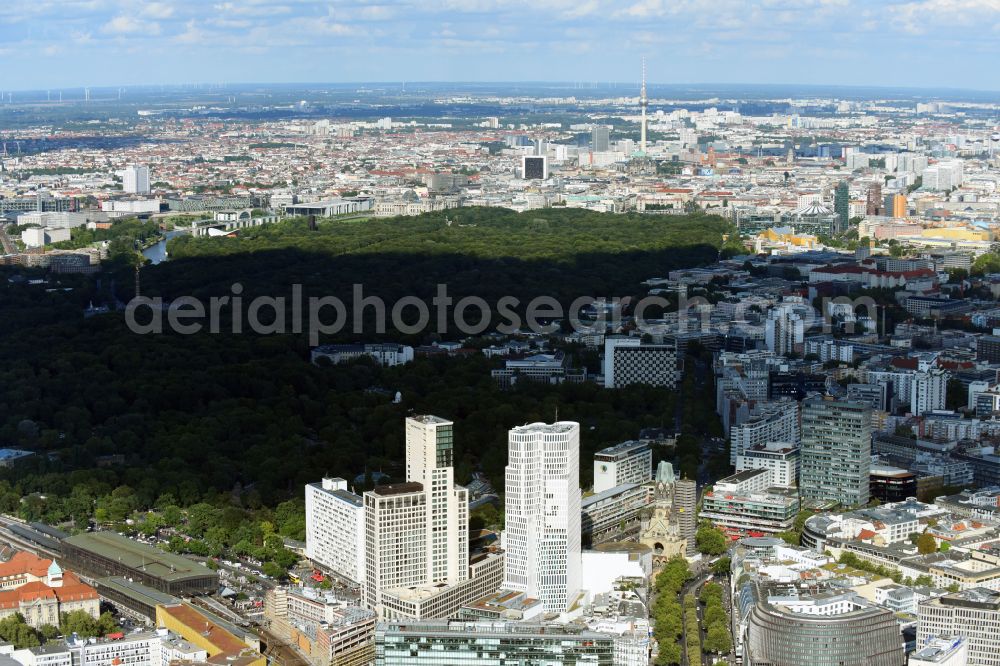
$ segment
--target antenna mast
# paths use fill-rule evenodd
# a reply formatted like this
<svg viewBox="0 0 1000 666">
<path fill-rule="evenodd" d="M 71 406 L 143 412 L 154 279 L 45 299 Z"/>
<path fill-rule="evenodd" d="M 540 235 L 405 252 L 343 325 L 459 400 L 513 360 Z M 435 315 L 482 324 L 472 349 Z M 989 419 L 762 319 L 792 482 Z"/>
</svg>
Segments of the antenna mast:
<svg viewBox="0 0 1000 666">
<path fill-rule="evenodd" d="M 641 110 L 641 133 L 640 150 L 642 155 L 645 156 L 647 148 L 647 114 L 648 100 L 646 86 L 646 61 L 645 56 L 642 59 L 642 78 L 640 98 L 639 102 Z"/>
</svg>

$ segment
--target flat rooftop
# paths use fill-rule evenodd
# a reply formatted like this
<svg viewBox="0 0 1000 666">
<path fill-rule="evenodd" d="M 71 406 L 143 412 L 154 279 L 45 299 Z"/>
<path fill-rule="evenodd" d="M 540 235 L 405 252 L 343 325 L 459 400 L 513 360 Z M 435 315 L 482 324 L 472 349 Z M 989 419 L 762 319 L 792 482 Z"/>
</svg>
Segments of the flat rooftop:
<svg viewBox="0 0 1000 666">
<path fill-rule="evenodd" d="M 232 632 L 214 619 L 186 604 L 165 605 L 161 606 L 164 612 L 173 617 L 184 625 L 198 632 L 212 645 L 216 647 L 216 654 L 237 655 L 250 648 Z M 210 656 L 216 656 L 210 652 Z"/>
<path fill-rule="evenodd" d="M 537 422 L 520 426 L 516 426 L 510 430 L 512 432 L 521 434 L 530 433 L 562 433 L 569 432 L 580 426 L 575 422 L 564 422 L 549 424 Z"/>
<path fill-rule="evenodd" d="M 420 492 L 423 491 L 423 485 L 418 482 L 405 482 L 403 483 L 376 486 L 371 492 L 381 496 L 388 496 Z"/>
<path fill-rule="evenodd" d="M 424 424 L 431 424 L 435 425 L 448 424 L 452 424 L 452 421 L 433 415 L 418 415 L 409 417 L 408 419 Z"/>
<path fill-rule="evenodd" d="M 216 573 L 206 567 L 191 560 L 175 554 L 165 552 L 151 546 L 143 544 L 110 531 L 101 531 L 80 534 L 66 538 L 64 544 L 90 552 L 100 557 L 115 561 L 125 566 L 157 577 L 163 580 L 178 582 L 190 579 L 209 577 L 217 577 Z"/>
<path fill-rule="evenodd" d="M 123 577 L 109 577 L 96 580 L 96 587 L 99 595 L 103 596 L 104 590 L 112 590 L 153 608 L 159 605 L 168 605 L 181 603 L 179 599 L 171 595 L 130 580 Z"/>
<path fill-rule="evenodd" d="M 649 450 L 650 446 L 648 442 L 643 442 L 635 440 L 629 440 L 600 450 L 595 453 L 595 459 L 619 459 L 625 457 L 629 454 Z"/>
</svg>

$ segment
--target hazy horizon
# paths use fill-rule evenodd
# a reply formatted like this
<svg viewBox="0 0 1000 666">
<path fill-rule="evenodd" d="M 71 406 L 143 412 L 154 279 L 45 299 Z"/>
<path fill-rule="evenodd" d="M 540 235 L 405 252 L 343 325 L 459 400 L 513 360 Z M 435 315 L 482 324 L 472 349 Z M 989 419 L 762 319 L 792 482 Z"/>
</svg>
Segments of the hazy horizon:
<svg viewBox="0 0 1000 666">
<path fill-rule="evenodd" d="M 6 63 L 0 82 L 2 91 L 128 86 L 171 81 L 352 82 L 417 80 L 446 82 L 593 81 L 640 81 L 642 56 L 647 58 L 649 80 L 657 84 L 805 85 L 942 89 L 1000 91 L 1000 4 L 995 0 L 683 0 L 436 0 L 420 3 L 410 0 L 236 0 L 210 3 L 182 0 L 137 3 L 120 0 L 7 0 L 0 9 L 0 52 Z"/>
</svg>

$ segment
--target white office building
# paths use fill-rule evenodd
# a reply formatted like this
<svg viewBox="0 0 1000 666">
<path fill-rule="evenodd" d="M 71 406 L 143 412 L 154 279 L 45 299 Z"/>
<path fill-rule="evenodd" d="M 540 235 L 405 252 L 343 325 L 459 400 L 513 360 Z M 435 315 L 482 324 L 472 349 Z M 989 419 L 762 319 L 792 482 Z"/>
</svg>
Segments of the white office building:
<svg viewBox="0 0 1000 666">
<path fill-rule="evenodd" d="M 453 422 L 431 415 L 408 417 L 405 422 L 406 444 L 406 467 L 407 481 L 423 484 L 429 515 L 427 523 L 428 582 L 458 582 L 468 578 L 468 489 L 455 485 L 453 466 Z"/>
<path fill-rule="evenodd" d="M 362 497 L 349 491 L 345 480 L 340 478 L 324 478 L 321 483 L 307 484 L 305 489 L 306 529 L 306 557 L 337 574 L 357 583 L 363 583 L 365 572 L 365 514 Z"/>
<path fill-rule="evenodd" d="M 147 194 L 151 191 L 150 182 L 150 174 L 148 166 L 136 165 L 128 165 L 121 173 L 123 185 L 123 192 L 133 194 Z"/>
<path fill-rule="evenodd" d="M 925 169 L 922 174 L 922 187 L 927 190 L 942 191 L 948 191 L 963 184 L 964 176 L 964 168 L 962 162 L 957 160 L 949 160 L 940 162 Z"/>
<path fill-rule="evenodd" d="M 579 455 L 580 425 L 574 422 L 559 422 L 552 424 L 534 423 L 509 430 L 509 457 L 505 478 L 506 518 L 505 544 L 506 550 L 506 570 L 504 587 L 541 600 L 546 612 L 565 612 L 576 599 L 581 588 L 581 494 L 579 484 Z"/>
<path fill-rule="evenodd" d="M 979 666 L 1000 666 L 1000 593 L 983 588 L 974 588 L 938 597 L 918 601 L 917 647 L 921 646 L 942 635 L 963 636 L 967 644 L 968 664 Z"/>
<path fill-rule="evenodd" d="M 802 351 L 804 341 L 805 321 L 793 306 L 787 306 L 783 304 L 769 312 L 765 325 L 765 344 L 767 349 L 773 352 L 778 356 L 785 356 L 791 353 Z"/>
<path fill-rule="evenodd" d="M 629 483 L 641 484 L 652 479 L 652 452 L 649 444 L 632 440 L 600 450 L 594 456 L 594 490 L 595 494 Z"/>
<path fill-rule="evenodd" d="M 919 415 L 936 410 L 944 410 L 946 406 L 946 397 L 948 372 L 938 369 L 933 369 L 927 372 L 916 373 L 911 383 L 910 402 L 910 412 Z"/>
<path fill-rule="evenodd" d="M 399 596 L 437 593 L 468 580 L 470 576 L 468 535 L 468 490 L 453 483 L 453 422 L 438 417 L 427 415 L 406 418 L 406 482 L 378 487 L 364 494 L 366 535 L 365 550 L 366 575 L 363 590 L 364 603 L 384 617 L 394 613 L 383 605 L 384 595 Z"/>
<path fill-rule="evenodd" d="M 765 469 L 771 472 L 770 487 L 792 488 L 797 486 L 799 459 L 799 448 L 797 444 L 773 441 L 757 445 L 744 450 L 737 458 L 736 467 L 736 472 Z"/>
<path fill-rule="evenodd" d="M 363 589 L 364 605 L 383 616 L 382 596 L 387 590 L 427 585 L 428 579 L 427 524 L 428 520 L 427 495 L 420 483 L 402 483 L 380 486 L 363 494 L 366 525 L 365 578 Z"/>
</svg>

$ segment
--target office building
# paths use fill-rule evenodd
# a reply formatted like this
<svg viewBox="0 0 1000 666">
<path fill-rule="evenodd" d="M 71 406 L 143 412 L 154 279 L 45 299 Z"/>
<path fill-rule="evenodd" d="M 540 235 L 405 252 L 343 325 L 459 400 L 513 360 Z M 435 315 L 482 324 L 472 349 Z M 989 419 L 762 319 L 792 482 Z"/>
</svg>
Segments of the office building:
<svg viewBox="0 0 1000 666">
<path fill-rule="evenodd" d="M 594 456 L 594 493 L 600 493 L 628 483 L 641 484 L 652 479 L 652 453 L 649 443 L 631 440 L 598 451 Z"/>
<path fill-rule="evenodd" d="M 581 525 L 583 546 L 589 548 L 602 543 L 631 540 L 638 536 L 640 529 L 640 512 L 649 505 L 651 498 L 647 488 L 636 483 L 627 483 L 588 496 L 581 501 Z"/>
<path fill-rule="evenodd" d="M 866 208 L 866 215 L 871 216 L 878 216 L 882 215 L 882 207 L 884 203 L 882 196 L 882 187 L 880 182 L 876 182 L 871 185 L 867 191 Z"/>
<path fill-rule="evenodd" d="M 882 503 L 901 502 L 910 497 L 916 497 L 918 493 L 918 475 L 908 470 L 882 465 L 872 465 L 870 469 L 870 498 L 877 499 Z"/>
<path fill-rule="evenodd" d="M 156 626 L 173 632 L 181 638 L 206 652 L 208 657 L 207 663 L 230 664 L 234 666 L 265 666 L 268 660 L 259 652 L 260 642 L 259 636 L 248 629 L 244 630 L 186 603 L 172 605 L 159 605 L 156 610 Z M 126 662 L 118 662 L 117 666 Z"/>
<path fill-rule="evenodd" d="M 958 160 L 947 160 L 925 168 L 922 174 L 922 189 L 937 191 L 949 191 L 962 185 L 964 178 L 964 170 L 963 163 Z"/>
<path fill-rule="evenodd" d="M 371 344 L 336 344 L 322 345 L 312 349 L 310 353 L 312 363 L 316 364 L 321 359 L 326 359 L 334 365 L 353 361 L 363 357 L 371 358 L 381 366 L 389 367 L 408 363 L 414 361 L 414 347 L 391 343 L 373 343 Z"/>
<path fill-rule="evenodd" d="M 421 483 L 402 483 L 380 486 L 364 494 L 366 529 L 365 578 L 362 597 L 366 606 L 381 613 L 381 596 L 384 590 L 424 585 L 428 583 L 427 525 L 428 519 L 427 496 Z"/>
<path fill-rule="evenodd" d="M 791 529 L 799 507 L 798 493 L 793 489 L 772 487 L 772 471 L 765 469 L 754 469 L 739 472 L 720 480 L 704 494 L 700 518 L 710 520 L 714 525 L 742 532 L 781 532 Z"/>
<path fill-rule="evenodd" d="M 580 425 L 573 422 L 559 422 L 552 424 L 534 423 L 509 430 L 509 456 L 505 477 L 505 522 L 506 573 L 504 587 L 541 600 L 546 612 L 563 612 L 574 602 L 581 588 L 581 495 L 579 483 L 579 459 Z"/>
<path fill-rule="evenodd" d="M 974 588 L 938 597 L 925 599 L 918 602 L 917 646 L 921 646 L 940 635 L 959 635 L 964 637 L 968 644 L 968 663 L 980 666 L 1000 666 L 1000 593 L 984 588 Z"/>
<path fill-rule="evenodd" d="M 765 445 L 771 442 L 784 442 L 796 446 L 800 440 L 799 403 L 794 400 L 786 400 L 768 402 L 759 408 L 759 412 L 740 425 L 733 426 L 730 431 L 730 465 L 738 465 L 739 456 L 745 451 Z"/>
<path fill-rule="evenodd" d="M 673 502 L 672 509 L 678 528 L 679 537 L 685 541 L 685 556 L 692 557 L 697 554 L 696 542 L 695 538 L 697 530 L 697 505 L 698 497 L 696 480 L 680 479 L 673 483 Z"/>
<path fill-rule="evenodd" d="M 875 411 L 893 411 L 895 407 L 895 395 L 892 380 L 866 384 L 858 383 L 849 384 L 847 388 L 847 397 L 849 401 L 867 404 Z"/>
<path fill-rule="evenodd" d="M 594 152 L 607 152 L 610 148 L 610 129 L 606 126 L 595 126 L 591 132 L 591 150 Z"/>
<path fill-rule="evenodd" d="M 871 461 L 871 409 L 867 405 L 813 397 L 803 402 L 801 430 L 802 435 L 800 455 L 801 461 L 799 488 L 803 500 L 835 501 L 845 506 L 862 506 L 869 502 L 869 472 Z"/>
<path fill-rule="evenodd" d="M 1000 336 L 992 335 L 984 335 L 977 338 L 977 360 L 984 361 L 991 363 L 1000 363 Z"/>
<path fill-rule="evenodd" d="M 496 592 L 501 586 L 504 580 L 504 556 L 502 552 L 487 551 L 475 553 L 470 560 L 468 579 L 455 584 L 442 583 L 396 588 L 383 591 L 381 598 L 381 613 L 383 618 L 401 618 L 421 619 L 454 617 L 462 606 Z"/>
<path fill-rule="evenodd" d="M 147 194 L 151 191 L 150 182 L 150 174 L 148 166 L 136 165 L 129 165 L 123 170 L 122 174 L 123 192 L 131 194 Z"/>
<path fill-rule="evenodd" d="M 522 159 L 521 171 L 523 180 L 546 180 L 549 176 L 549 172 L 548 157 L 543 155 L 541 156 L 534 156 L 524 155 Z"/>
<path fill-rule="evenodd" d="M 776 356 L 786 356 L 793 353 L 801 353 L 803 350 L 805 322 L 801 315 L 793 308 L 779 306 L 769 312 L 765 324 L 765 344 L 767 349 L 774 352 Z"/>
<path fill-rule="evenodd" d="M 445 581 L 455 583 L 468 578 L 468 490 L 454 484 L 454 456 L 453 422 L 431 415 L 408 417 L 405 422 L 406 442 L 406 469 L 407 481 L 421 483 L 427 495 L 426 507 L 429 513 L 426 528 L 427 554 L 427 580 L 433 583 Z"/>
<path fill-rule="evenodd" d="M 476 594 L 484 595 L 494 591 L 501 581 L 502 555 L 483 556 L 470 564 L 468 534 L 468 490 L 454 484 L 453 459 L 453 422 L 435 416 L 426 415 L 406 418 L 406 482 L 378 487 L 364 494 L 365 525 L 366 533 L 363 602 L 382 617 L 446 617 Z"/>
<path fill-rule="evenodd" d="M 643 344 L 639 337 L 631 337 L 611 336 L 605 339 L 604 374 L 604 384 L 606 388 L 619 388 L 633 384 L 644 384 L 674 389 L 680 378 L 676 347 L 669 345 Z"/>
<path fill-rule="evenodd" d="M 784 488 L 792 488 L 797 486 L 799 463 L 799 447 L 795 444 L 777 441 L 769 441 L 762 444 L 758 444 L 745 449 L 737 456 L 736 467 L 737 472 L 753 470 L 767 470 L 771 473 L 770 486 Z"/>
<path fill-rule="evenodd" d="M 849 186 L 846 181 L 841 181 L 835 189 L 834 198 L 834 210 L 837 220 L 838 226 L 842 229 L 847 229 L 850 217 L 850 199 Z"/>
<path fill-rule="evenodd" d="M 363 583 L 365 572 L 365 513 L 362 497 L 348 490 L 346 480 L 339 478 L 324 478 L 321 483 L 308 484 L 305 489 L 306 535 L 306 557 L 342 577 L 357 583 Z"/>
<path fill-rule="evenodd" d="M 900 666 L 905 662 L 904 643 L 896 617 L 888 610 L 863 604 L 850 592 L 822 592 L 815 595 L 792 592 L 769 594 L 765 591 L 750 613 L 745 644 L 744 664 L 751 666 Z"/>
<path fill-rule="evenodd" d="M 265 616 L 270 622 L 270 630 L 283 639 L 294 643 L 301 651 L 314 658 L 319 663 L 340 666 L 369 666 L 374 658 L 374 633 L 376 614 L 371 610 L 357 607 L 337 598 L 334 592 L 323 592 L 307 587 L 276 587 L 265 592 Z"/>
<path fill-rule="evenodd" d="M 895 194 L 886 194 L 884 201 L 884 210 L 883 215 L 888 217 L 899 218 L 907 217 L 907 200 L 905 195 L 897 193 Z"/>
<path fill-rule="evenodd" d="M 378 623 L 375 633 L 376 666 L 441 666 L 445 664 L 476 664 L 480 666 L 536 665 L 541 666 L 613 666 L 614 640 L 613 635 L 594 632 L 575 625 L 551 625 L 497 621 L 424 621 L 404 623 Z"/>
<path fill-rule="evenodd" d="M 919 372 L 914 375 L 911 383 L 910 404 L 910 411 L 915 415 L 919 415 L 936 410 L 944 410 L 946 406 L 946 397 L 948 373 L 935 367 L 927 372 Z"/>
</svg>

